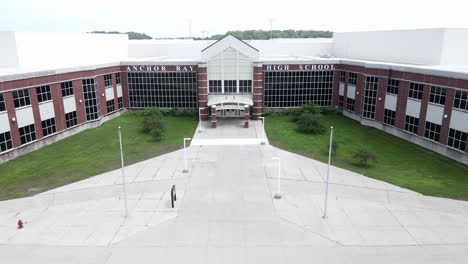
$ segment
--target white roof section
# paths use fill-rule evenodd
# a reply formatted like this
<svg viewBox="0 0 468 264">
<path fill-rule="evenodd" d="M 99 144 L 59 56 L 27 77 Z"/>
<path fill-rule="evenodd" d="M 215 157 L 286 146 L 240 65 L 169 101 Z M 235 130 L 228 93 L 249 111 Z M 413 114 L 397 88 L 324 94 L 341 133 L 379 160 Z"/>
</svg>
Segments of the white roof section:
<svg viewBox="0 0 468 264">
<path fill-rule="evenodd" d="M 212 44 L 201 51 L 201 56 L 203 61 L 208 61 L 214 57 L 218 55 L 228 48 L 232 48 L 236 50 L 240 53 L 247 57 L 252 61 L 258 61 L 259 55 L 259 51 L 245 42 L 231 35 L 227 35 L 227 36 L 220 40 Z"/>
<path fill-rule="evenodd" d="M 231 104 L 247 105 L 251 106 L 253 105 L 253 101 L 250 95 L 208 95 L 208 106 L 216 105 Z"/>
</svg>

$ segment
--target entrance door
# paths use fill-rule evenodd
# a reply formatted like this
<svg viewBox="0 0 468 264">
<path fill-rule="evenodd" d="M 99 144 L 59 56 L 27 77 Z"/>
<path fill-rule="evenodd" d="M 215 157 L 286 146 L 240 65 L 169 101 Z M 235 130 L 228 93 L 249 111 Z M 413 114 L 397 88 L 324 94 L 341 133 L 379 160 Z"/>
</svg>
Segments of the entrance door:
<svg viewBox="0 0 468 264">
<path fill-rule="evenodd" d="M 242 117 L 244 116 L 244 112 L 243 110 L 235 109 L 222 109 L 217 111 L 217 116 L 221 117 L 232 118 Z"/>
</svg>

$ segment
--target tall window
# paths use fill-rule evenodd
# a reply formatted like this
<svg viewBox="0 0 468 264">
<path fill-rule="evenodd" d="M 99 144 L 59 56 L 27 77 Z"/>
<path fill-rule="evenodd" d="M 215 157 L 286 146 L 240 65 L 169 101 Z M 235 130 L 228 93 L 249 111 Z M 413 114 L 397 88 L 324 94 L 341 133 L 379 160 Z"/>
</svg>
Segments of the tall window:
<svg viewBox="0 0 468 264">
<path fill-rule="evenodd" d="M 104 74 L 104 79 L 105 87 L 112 87 L 112 74 L 106 74 L 105 76 Z"/>
<path fill-rule="evenodd" d="M 347 98 L 347 110 L 353 111 L 354 113 L 355 107 L 355 99 L 349 98 Z"/>
<path fill-rule="evenodd" d="M 411 82 L 410 84 L 409 91 L 409 97 L 412 98 L 416 99 L 421 100 L 423 95 L 423 91 L 424 85 L 419 83 L 415 83 Z"/>
<path fill-rule="evenodd" d="M 65 114 L 66 126 L 68 128 L 77 125 L 77 113 L 78 112 L 74 111 Z"/>
<path fill-rule="evenodd" d="M 96 90 L 95 83 L 95 79 L 91 78 L 92 79 L 83 79 L 82 81 L 84 97 L 85 104 L 86 118 L 88 121 L 97 119 L 99 116 L 99 101 Z"/>
<path fill-rule="evenodd" d="M 25 144 L 32 141 L 36 139 L 36 135 L 35 128 L 34 124 L 30 124 L 32 125 L 29 125 L 22 127 L 19 128 L 19 132 L 20 136 L 21 144 Z"/>
<path fill-rule="evenodd" d="M 346 81 L 346 72 L 340 72 L 340 81 L 341 83 L 345 83 Z"/>
<path fill-rule="evenodd" d="M 222 93 L 222 87 L 221 80 L 210 80 L 209 83 L 209 93 L 212 94 L 218 94 Z"/>
<path fill-rule="evenodd" d="M 451 147 L 464 151 L 466 147 L 467 140 L 468 134 L 465 132 L 464 132 L 450 128 L 449 132 L 448 141 L 448 145 Z"/>
<path fill-rule="evenodd" d="M 285 107 L 299 107 L 305 104 L 317 104 L 323 106 L 331 106 L 333 86 L 333 71 L 300 71 L 278 72 L 267 72 L 264 73 L 265 97 L 265 107 L 276 107 L 280 108 Z"/>
<path fill-rule="evenodd" d="M 22 90 L 13 91 L 13 99 L 15 107 L 16 108 L 23 107 L 21 106 L 26 106 L 31 104 L 30 102 L 29 91 L 26 89 Z"/>
<path fill-rule="evenodd" d="M 122 109 L 123 107 L 123 97 L 118 97 L 118 109 Z"/>
<path fill-rule="evenodd" d="M 239 93 L 252 93 L 252 81 L 250 80 L 239 80 Z"/>
<path fill-rule="evenodd" d="M 0 112 L 2 112 L 6 110 L 6 107 L 4 98 L 3 94 L 0 94 Z"/>
<path fill-rule="evenodd" d="M 418 130 L 418 128 L 419 118 L 414 117 L 407 115 L 406 114 L 405 125 L 405 130 L 412 133 L 417 134 Z"/>
<path fill-rule="evenodd" d="M 44 85 L 46 86 L 41 86 L 36 88 L 37 95 L 38 101 L 38 103 L 47 101 L 52 100 L 51 92 L 50 90 L 50 86 L 48 85 Z"/>
<path fill-rule="evenodd" d="M 445 104 L 446 94 L 446 88 L 437 87 L 435 86 L 431 86 L 430 96 L 428 101 L 432 103 L 444 105 Z"/>
<path fill-rule="evenodd" d="M 356 86 L 357 80 L 357 74 L 352 72 L 349 73 L 349 77 L 348 84 L 351 85 Z"/>
<path fill-rule="evenodd" d="M 224 80 L 224 93 L 236 93 L 237 85 L 237 84 L 236 80 Z"/>
<path fill-rule="evenodd" d="M 338 106 L 341 108 L 343 108 L 344 98 L 344 96 L 340 95 L 339 94 L 338 102 Z"/>
<path fill-rule="evenodd" d="M 197 89 L 196 72 L 128 72 L 129 98 L 130 107 L 135 108 L 153 107 L 176 108 L 187 108 L 192 109 L 197 107 Z"/>
<path fill-rule="evenodd" d="M 439 142 L 440 136 L 441 125 L 429 122 L 426 121 L 425 127 L 424 136 L 425 137 L 434 141 Z"/>
<path fill-rule="evenodd" d="M 116 80 L 116 84 L 118 85 L 121 84 L 121 74 L 120 73 L 116 73 L 115 76 Z"/>
<path fill-rule="evenodd" d="M 454 108 L 456 108 L 464 110 L 468 110 L 468 91 L 463 91 L 457 90 L 455 93 Z"/>
<path fill-rule="evenodd" d="M 46 136 L 52 134 L 56 132 L 55 118 L 49 118 L 51 119 L 44 120 L 41 122 L 42 126 L 43 136 Z"/>
<path fill-rule="evenodd" d="M 384 123 L 389 125 L 394 126 L 395 124 L 395 120 L 396 112 L 388 109 L 385 109 L 384 112 Z"/>
<path fill-rule="evenodd" d="M 387 88 L 387 93 L 394 94 L 398 94 L 399 82 L 399 80 L 392 79 L 388 79 Z"/>
<path fill-rule="evenodd" d="M 366 77 L 365 90 L 364 90 L 363 111 L 363 117 L 373 119 L 375 118 L 376 104 L 376 100 L 378 85 L 378 78 L 376 77 Z"/>
<path fill-rule="evenodd" d="M 73 86 L 73 82 L 72 81 L 68 81 L 66 82 L 62 82 L 61 85 L 62 96 L 64 97 L 69 96 L 74 94 Z"/>
<path fill-rule="evenodd" d="M 0 152 L 3 152 L 8 150 L 12 148 L 13 148 L 12 140 L 11 138 L 11 134 L 9 130 L 8 132 L 0 133 Z"/>
<path fill-rule="evenodd" d="M 110 113 L 115 111 L 115 104 L 113 99 L 106 101 L 107 108 L 107 112 Z"/>
</svg>

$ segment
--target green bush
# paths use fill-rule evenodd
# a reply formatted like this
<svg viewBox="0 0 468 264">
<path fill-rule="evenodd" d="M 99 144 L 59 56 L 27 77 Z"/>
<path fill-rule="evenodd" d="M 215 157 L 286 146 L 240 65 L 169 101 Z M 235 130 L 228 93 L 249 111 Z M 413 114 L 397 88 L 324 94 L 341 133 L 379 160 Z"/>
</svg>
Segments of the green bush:
<svg viewBox="0 0 468 264">
<path fill-rule="evenodd" d="M 147 108 L 140 114 L 143 116 L 142 129 L 145 133 L 147 133 L 151 135 L 155 141 L 159 141 L 162 139 L 163 135 L 165 129 L 163 121 L 163 115 L 161 110 L 157 108 Z"/>
<path fill-rule="evenodd" d="M 353 152 L 353 157 L 358 160 L 359 163 L 361 167 L 367 167 L 369 161 L 372 160 L 376 160 L 376 154 L 368 149 L 364 147 L 361 147 Z"/>
<path fill-rule="evenodd" d="M 325 128 L 321 123 L 321 119 L 320 115 L 307 112 L 300 115 L 297 120 L 298 131 L 309 134 L 321 134 L 325 133 L 326 129 Z"/>
</svg>

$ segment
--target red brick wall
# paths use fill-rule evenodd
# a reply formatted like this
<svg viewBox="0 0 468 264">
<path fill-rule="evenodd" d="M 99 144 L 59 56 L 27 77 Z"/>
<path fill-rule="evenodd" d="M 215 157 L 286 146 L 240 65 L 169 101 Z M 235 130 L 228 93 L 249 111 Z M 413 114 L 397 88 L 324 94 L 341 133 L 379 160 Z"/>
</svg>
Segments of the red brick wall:
<svg viewBox="0 0 468 264">
<path fill-rule="evenodd" d="M 205 67 L 197 67 L 197 88 L 198 106 L 199 108 L 203 108 L 203 110 L 201 110 L 201 119 L 205 121 L 207 121 L 209 117 L 209 109 L 207 104 L 208 100 L 208 89 L 207 72 L 207 68 Z"/>
<path fill-rule="evenodd" d="M 254 120 L 258 120 L 260 116 L 261 116 L 263 111 L 262 111 L 264 103 L 264 78 L 263 67 L 259 66 L 258 67 L 254 67 L 253 86 L 253 107 L 252 112 L 253 118 Z"/>
</svg>

